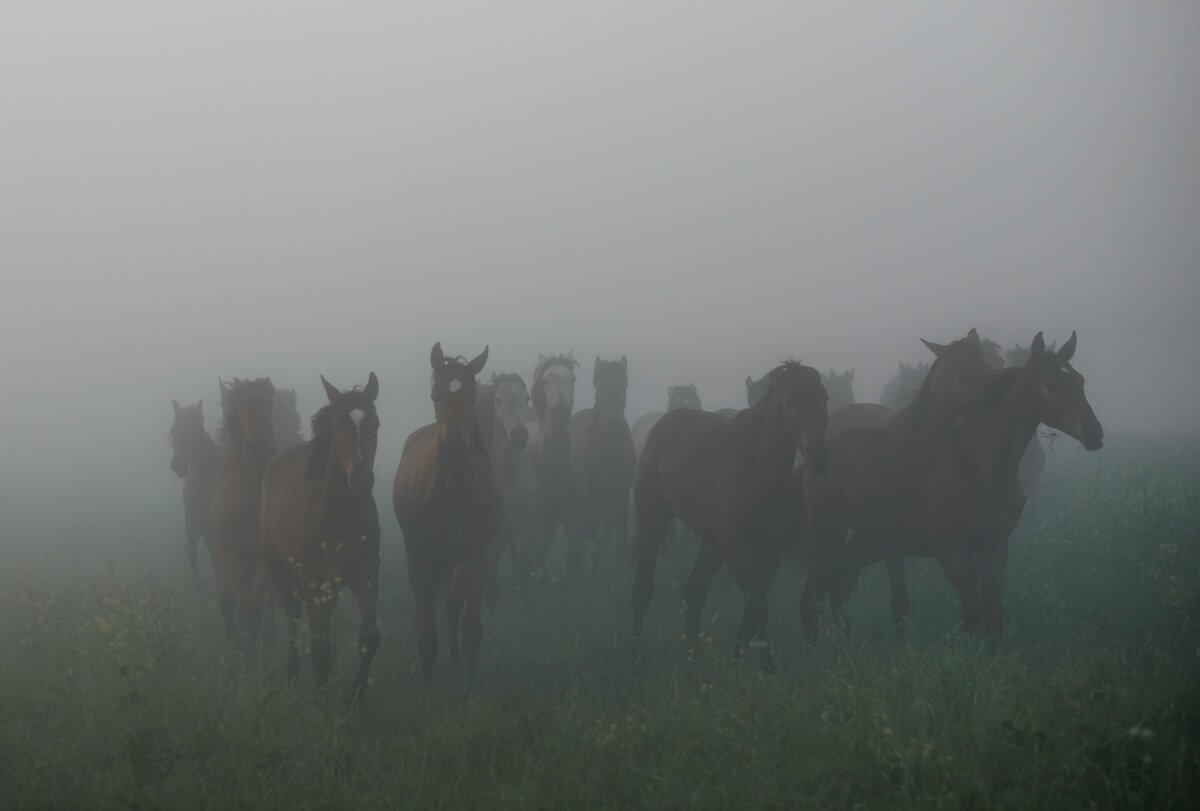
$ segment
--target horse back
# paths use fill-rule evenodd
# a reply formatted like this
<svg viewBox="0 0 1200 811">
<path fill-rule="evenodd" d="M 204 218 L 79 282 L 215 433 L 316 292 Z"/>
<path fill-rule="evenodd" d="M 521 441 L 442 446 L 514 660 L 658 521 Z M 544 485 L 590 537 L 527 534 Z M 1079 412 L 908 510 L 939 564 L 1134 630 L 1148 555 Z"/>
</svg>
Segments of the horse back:
<svg viewBox="0 0 1200 811">
<path fill-rule="evenodd" d="M 826 440 L 831 440 L 842 432 L 855 428 L 876 428 L 883 427 L 892 417 L 894 412 L 885 406 L 874 403 L 856 403 L 829 410 L 827 419 Z"/>
<path fill-rule="evenodd" d="M 635 483 L 636 507 L 639 513 L 653 508 L 652 502 L 665 501 L 680 520 L 699 534 L 712 537 L 720 523 L 717 511 L 717 474 L 722 462 L 723 449 L 731 421 L 712 413 L 685 409 L 665 413 L 651 429 L 639 464 Z"/>
</svg>

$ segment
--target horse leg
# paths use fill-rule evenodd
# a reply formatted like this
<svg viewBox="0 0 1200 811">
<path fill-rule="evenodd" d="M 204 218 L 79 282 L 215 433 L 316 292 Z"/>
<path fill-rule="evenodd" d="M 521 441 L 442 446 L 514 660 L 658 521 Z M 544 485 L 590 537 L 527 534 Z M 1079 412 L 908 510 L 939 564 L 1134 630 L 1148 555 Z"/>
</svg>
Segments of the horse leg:
<svg viewBox="0 0 1200 811">
<path fill-rule="evenodd" d="M 347 704 L 360 704 L 364 700 L 369 682 L 369 672 L 371 664 L 379 646 L 381 637 L 376 618 L 377 602 L 377 589 L 379 566 L 377 561 L 364 576 L 354 582 L 350 587 L 357 604 L 360 616 L 360 626 L 359 643 L 360 661 L 357 675 L 346 697 Z"/>
<path fill-rule="evenodd" d="M 469 691 L 475 687 L 477 659 L 482 637 L 481 612 L 484 584 L 486 575 L 487 555 L 486 550 L 480 550 L 465 561 L 460 568 L 460 574 L 463 599 L 461 614 L 461 631 L 466 654 L 467 673 L 466 682 Z"/>
<path fill-rule="evenodd" d="M 262 647 L 265 652 L 273 649 L 276 635 L 276 610 L 279 599 L 278 591 L 268 582 L 263 600 L 264 612 L 261 618 L 262 626 Z"/>
<path fill-rule="evenodd" d="M 984 629 L 990 642 L 994 643 L 998 642 L 1003 632 L 1002 591 L 1008 554 L 1008 543 L 1007 539 L 984 551 L 981 557 L 981 586 Z"/>
<path fill-rule="evenodd" d="M 464 606 L 463 589 L 463 563 L 454 566 L 448 593 L 445 602 L 445 616 L 447 629 L 450 661 L 455 664 L 458 660 L 459 652 L 459 632 Z"/>
<path fill-rule="evenodd" d="M 685 603 L 684 611 L 689 645 L 694 647 L 698 640 L 702 612 L 707 600 L 709 587 L 713 578 L 724 564 L 724 559 L 720 549 L 712 539 L 702 539 L 701 548 L 691 574 L 684 587 L 683 592 Z"/>
<path fill-rule="evenodd" d="M 302 610 L 302 604 L 292 589 L 284 590 L 279 588 L 280 600 L 287 623 L 289 638 L 288 654 L 285 667 L 288 687 L 294 688 L 298 679 L 300 668 L 299 643 L 299 627 Z M 280 580 L 276 580 L 277 586 Z"/>
<path fill-rule="evenodd" d="M 331 617 L 336 594 L 328 596 L 321 594 L 308 600 L 307 611 L 310 629 L 310 641 L 315 683 L 319 691 L 324 691 L 327 687 L 330 675 L 332 646 L 330 635 Z"/>
<path fill-rule="evenodd" d="M 640 638 L 645 614 L 653 593 L 654 569 L 666 530 L 673 516 L 669 506 L 664 500 L 658 505 L 657 515 L 648 507 L 643 510 L 643 514 L 638 517 L 632 545 L 634 552 L 636 567 L 633 588 L 633 603 L 634 615 L 633 638 L 636 643 Z"/>
<path fill-rule="evenodd" d="M 726 559 L 745 596 L 745 608 L 734 649 L 734 658 L 742 658 L 747 648 L 758 648 L 760 652 L 760 665 L 765 672 L 773 672 L 775 666 L 767 638 L 767 593 L 777 571 L 780 557 L 778 551 L 770 548 L 763 554 L 756 556 L 751 554 L 747 531 L 731 534 L 726 545 Z"/>
<path fill-rule="evenodd" d="M 418 652 L 421 660 L 421 671 L 427 682 L 432 679 L 433 669 L 437 654 L 438 646 L 436 626 L 437 591 L 432 583 L 425 583 L 419 586 L 413 582 L 414 608 L 414 620 L 417 637 Z M 411 581 L 417 581 L 418 577 L 409 577 Z"/>
<path fill-rule="evenodd" d="M 505 549 L 510 546 L 509 530 L 505 525 L 498 534 L 489 555 L 489 564 L 486 582 L 486 600 L 489 611 L 494 611 L 498 602 L 500 589 L 498 573 Z"/>
<path fill-rule="evenodd" d="M 959 597 L 963 615 L 963 630 L 969 635 L 982 619 L 983 607 L 980 592 L 978 575 L 971 563 L 970 555 L 959 548 L 945 551 L 937 557 L 939 564 Z"/>
<path fill-rule="evenodd" d="M 185 543 L 184 552 L 191 571 L 193 584 L 198 588 L 203 584 L 198 573 L 198 545 L 200 538 L 200 530 L 190 522 L 185 522 Z"/>
<path fill-rule="evenodd" d="M 905 564 L 903 555 L 890 555 L 885 558 L 891 595 L 890 603 L 893 621 L 898 625 L 910 617 L 910 600 L 905 579 Z"/>
</svg>

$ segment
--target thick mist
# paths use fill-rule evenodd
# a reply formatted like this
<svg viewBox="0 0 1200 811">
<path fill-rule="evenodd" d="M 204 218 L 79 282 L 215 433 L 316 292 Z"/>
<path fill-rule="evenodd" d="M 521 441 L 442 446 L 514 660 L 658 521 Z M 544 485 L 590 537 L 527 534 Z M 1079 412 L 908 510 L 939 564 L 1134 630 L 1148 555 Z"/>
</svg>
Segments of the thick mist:
<svg viewBox="0 0 1200 811">
<path fill-rule="evenodd" d="M 1088 377 L 1088 395 L 1108 432 L 1196 432 L 1200 239 L 1200 7 L 1116 3 L 967 5 L 759 5 L 510 3 L 456 10 L 439 3 L 250 8 L 245 5 L 77 4 L 8 2 L 0 12 L 0 274 L 0 415 L 5 426 L 0 505 L 79 488 L 125 498 L 176 491 L 167 463 L 171 401 L 204 398 L 208 428 L 217 426 L 217 377 L 262 376 L 297 390 L 304 420 L 324 402 L 318 374 L 345 388 L 379 374 L 382 429 L 376 474 L 386 489 L 407 433 L 429 420 L 429 347 L 470 356 L 491 345 L 490 372 L 531 372 L 538 354 L 572 350 L 581 362 L 577 406 L 590 404 L 593 357 L 630 357 L 629 419 L 665 406 L 667 384 L 696 382 L 706 409 L 744 404 L 743 380 L 792 355 L 821 369 L 856 367 L 856 397 L 872 402 L 899 362 L 928 359 L 919 337 L 948 342 L 973 327 L 1007 347 L 1040 331 L 1059 342 L 1078 329 L 1077 367 Z"/>
</svg>

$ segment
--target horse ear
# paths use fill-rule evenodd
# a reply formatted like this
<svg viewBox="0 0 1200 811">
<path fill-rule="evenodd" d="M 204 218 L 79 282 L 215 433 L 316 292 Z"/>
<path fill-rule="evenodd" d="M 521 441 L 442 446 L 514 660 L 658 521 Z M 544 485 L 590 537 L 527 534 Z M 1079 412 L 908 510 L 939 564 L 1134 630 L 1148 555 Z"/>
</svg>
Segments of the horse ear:
<svg viewBox="0 0 1200 811">
<path fill-rule="evenodd" d="M 1030 347 L 1030 353 L 1031 359 L 1037 359 L 1043 356 L 1045 352 L 1045 345 L 1042 331 L 1039 331 L 1032 340 Z"/>
<path fill-rule="evenodd" d="M 482 353 L 467 364 L 467 368 L 473 376 L 478 375 L 485 365 L 489 354 L 489 347 L 486 345 Z"/>
<path fill-rule="evenodd" d="M 946 349 L 944 345 L 939 344 L 926 340 L 922 338 L 921 341 L 936 357 L 941 358 Z"/>
<path fill-rule="evenodd" d="M 197 402 L 196 407 L 199 413 L 203 416 L 203 402 L 205 401 L 201 397 Z"/>
<path fill-rule="evenodd" d="M 855 378 L 855 367 L 852 367 L 847 374 L 849 382 L 853 382 Z"/>
<path fill-rule="evenodd" d="M 431 367 L 436 371 L 440 370 L 444 364 L 444 355 L 439 341 L 432 348 L 430 357 Z"/>
<path fill-rule="evenodd" d="M 969 344 L 974 346 L 978 346 L 981 344 L 981 340 L 976 328 L 972 327 L 969 331 L 966 337 Z"/>
<path fill-rule="evenodd" d="M 1077 343 L 1077 336 L 1074 330 L 1071 336 L 1063 346 L 1056 354 L 1057 359 L 1060 364 L 1064 364 L 1070 361 L 1075 352 Z"/>
<path fill-rule="evenodd" d="M 340 395 L 340 391 L 325 379 L 322 374 L 320 378 L 330 403 L 334 403 Z"/>
<path fill-rule="evenodd" d="M 601 362 L 601 358 L 597 355 L 594 362 L 594 366 L 599 366 Z"/>
<path fill-rule="evenodd" d="M 571 361 L 573 364 L 577 364 L 576 360 L 573 353 L 573 348 L 572 350 L 568 350 L 568 352 L 566 355 L 567 359 Z"/>
<path fill-rule="evenodd" d="M 753 381 L 750 375 L 747 375 L 745 382 L 746 389 L 750 389 L 753 385 Z"/>
<path fill-rule="evenodd" d="M 497 381 L 497 374 L 494 372 L 492 372 L 490 378 L 490 383 L 491 385 L 495 385 Z"/>
<path fill-rule="evenodd" d="M 623 368 L 627 369 L 628 367 L 627 356 L 623 353 L 620 360 Z"/>
<path fill-rule="evenodd" d="M 363 394 L 371 401 L 374 402 L 378 396 L 379 386 L 377 377 L 373 371 L 371 371 L 366 385 L 363 390 Z"/>
<path fill-rule="evenodd" d="M 182 409 L 180 405 L 177 400 L 172 399 L 172 401 L 174 412 L 174 414 L 177 418 L 180 414 Z"/>
<path fill-rule="evenodd" d="M 229 386 L 224 380 L 219 378 L 219 391 L 223 401 L 228 394 L 229 392 Z"/>
<path fill-rule="evenodd" d="M 541 365 L 547 360 L 547 356 L 539 352 L 538 357 L 537 365 Z"/>
</svg>

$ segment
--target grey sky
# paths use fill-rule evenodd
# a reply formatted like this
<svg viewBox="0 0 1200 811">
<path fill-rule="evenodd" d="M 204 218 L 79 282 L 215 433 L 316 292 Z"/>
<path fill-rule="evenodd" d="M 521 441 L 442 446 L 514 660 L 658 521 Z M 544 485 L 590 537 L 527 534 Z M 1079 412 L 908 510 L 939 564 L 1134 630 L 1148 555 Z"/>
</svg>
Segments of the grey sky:
<svg viewBox="0 0 1200 811">
<path fill-rule="evenodd" d="M 491 344 L 489 371 L 531 371 L 537 353 L 573 349 L 583 363 L 577 402 L 589 404 L 592 357 L 630 355 L 630 419 L 664 402 L 666 383 L 695 381 L 707 408 L 741 404 L 742 380 L 790 354 L 822 368 L 857 366 L 859 400 L 873 400 L 899 360 L 924 359 L 918 337 L 948 341 L 972 326 L 1007 345 L 1041 330 L 1060 341 L 1076 328 L 1091 399 L 1108 430 L 1197 430 L 1196 309 L 1200 296 L 1200 6 L 1194 3 L 812 4 L 652 3 L 326 4 L 5 2 L 0 8 L 0 352 L 6 449 L 0 481 L 19 491 L 65 475 L 93 477 L 109 455 L 129 481 L 165 480 L 170 399 L 204 398 L 214 424 L 217 377 L 266 375 L 299 391 L 304 419 L 321 404 L 318 372 L 344 387 L 379 373 L 383 430 L 377 475 L 389 482 L 405 435 L 430 418 L 427 355 L 432 342 L 468 356 Z"/>
</svg>

